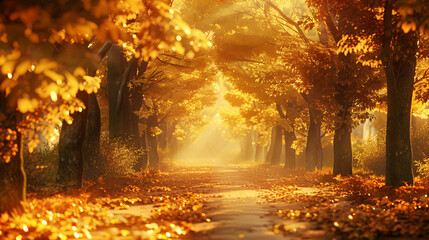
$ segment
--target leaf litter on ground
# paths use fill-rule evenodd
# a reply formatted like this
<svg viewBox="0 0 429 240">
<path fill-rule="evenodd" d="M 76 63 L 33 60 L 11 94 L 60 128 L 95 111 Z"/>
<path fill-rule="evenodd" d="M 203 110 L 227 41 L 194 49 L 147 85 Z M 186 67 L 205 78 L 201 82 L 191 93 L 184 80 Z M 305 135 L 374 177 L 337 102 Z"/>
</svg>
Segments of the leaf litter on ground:
<svg viewBox="0 0 429 240">
<path fill-rule="evenodd" d="M 354 239 L 378 239 L 383 237 L 417 239 L 427 239 L 429 235 L 429 203 L 428 199 L 429 183 L 417 177 L 414 186 L 404 186 L 397 189 L 385 186 L 383 177 L 368 174 L 358 173 L 348 177 L 333 177 L 331 173 L 318 171 L 312 172 L 306 172 L 302 170 L 291 170 L 261 166 L 249 169 L 246 173 L 253 182 L 254 187 L 264 191 L 261 195 L 265 200 L 266 204 L 282 203 L 286 206 L 291 203 L 297 203 L 285 208 L 280 208 L 273 213 L 287 221 L 275 223 L 272 227 L 272 231 L 288 235 L 295 234 L 300 231 L 308 231 L 312 229 L 298 229 L 292 226 L 290 220 L 297 222 L 311 222 L 316 224 L 313 230 L 323 230 L 325 238 Z M 310 187 L 311 191 L 302 191 Z"/>
<path fill-rule="evenodd" d="M 203 170 L 190 172 L 182 171 L 169 171 L 165 172 L 145 171 L 128 176 L 109 178 L 101 178 L 94 182 L 87 182 L 84 190 L 75 190 L 71 193 L 57 192 L 49 197 L 46 192 L 35 192 L 30 194 L 22 213 L 3 214 L 0 218 L 0 239 L 81 239 L 166 239 L 181 239 L 191 232 L 193 223 L 210 221 L 203 211 L 205 199 L 204 194 L 198 191 L 196 187 L 203 185 L 207 187 L 211 182 L 211 174 L 207 169 Z M 128 214 L 114 215 L 111 210 L 121 210 L 144 204 L 152 204 L 152 216 L 143 216 Z"/>
</svg>

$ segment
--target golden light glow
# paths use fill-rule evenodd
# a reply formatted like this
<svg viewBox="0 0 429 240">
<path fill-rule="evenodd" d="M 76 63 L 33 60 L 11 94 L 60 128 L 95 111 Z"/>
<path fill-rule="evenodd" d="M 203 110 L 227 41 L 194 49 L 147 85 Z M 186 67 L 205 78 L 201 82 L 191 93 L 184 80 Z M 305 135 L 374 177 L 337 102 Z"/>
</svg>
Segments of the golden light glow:
<svg viewBox="0 0 429 240">
<path fill-rule="evenodd" d="M 56 102 L 58 99 L 56 92 L 52 91 L 50 94 L 50 96 L 52 100 L 52 101 Z"/>
</svg>

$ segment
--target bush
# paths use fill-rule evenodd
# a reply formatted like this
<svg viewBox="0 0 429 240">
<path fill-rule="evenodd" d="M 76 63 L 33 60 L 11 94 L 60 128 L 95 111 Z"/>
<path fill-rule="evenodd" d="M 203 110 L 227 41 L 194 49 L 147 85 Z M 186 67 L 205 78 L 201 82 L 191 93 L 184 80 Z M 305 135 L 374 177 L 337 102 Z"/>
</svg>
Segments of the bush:
<svg viewBox="0 0 429 240">
<path fill-rule="evenodd" d="M 386 162 L 385 157 L 385 144 L 386 128 L 381 128 L 374 137 L 372 136 L 366 140 L 362 140 L 353 146 L 353 158 L 355 167 L 367 172 L 373 173 L 379 175 L 384 175 L 385 173 Z"/>
<path fill-rule="evenodd" d="M 137 148 L 126 139 L 119 138 L 111 140 L 110 141 L 106 133 L 101 138 L 100 156 L 101 158 L 98 162 L 96 167 L 101 173 L 101 175 L 112 176 L 119 176 L 128 175 L 134 173 L 135 171 L 133 168 L 136 163 L 141 159 L 144 152 L 141 148 Z"/>
<path fill-rule="evenodd" d="M 428 164 L 427 159 L 429 156 L 429 149 L 428 145 L 429 141 L 429 126 L 426 122 L 423 126 L 413 130 L 411 133 L 411 138 L 413 154 L 414 166 L 414 171 L 418 174 L 424 174 L 418 169 L 426 164 Z"/>
<path fill-rule="evenodd" d="M 385 175 L 385 144 L 386 128 L 382 128 L 377 133 L 377 135 L 366 140 L 362 140 L 353 146 L 354 163 L 356 168 L 360 168 L 365 171 L 374 173 L 380 175 Z M 429 149 L 428 145 L 429 141 L 429 126 L 426 122 L 422 127 L 411 131 L 411 137 L 414 166 L 414 172 L 423 176 L 429 175 Z"/>
<path fill-rule="evenodd" d="M 417 167 L 417 172 L 420 176 L 420 177 L 426 181 L 428 181 L 429 179 L 429 158 L 427 158 L 421 161 L 415 161 L 416 169 Z"/>
<path fill-rule="evenodd" d="M 36 149 L 33 153 L 29 153 L 27 149 L 24 152 L 24 167 L 27 177 L 28 186 L 30 190 L 54 184 L 56 180 L 56 176 L 58 165 L 58 145 L 48 146 L 50 145 L 43 145 Z"/>
</svg>

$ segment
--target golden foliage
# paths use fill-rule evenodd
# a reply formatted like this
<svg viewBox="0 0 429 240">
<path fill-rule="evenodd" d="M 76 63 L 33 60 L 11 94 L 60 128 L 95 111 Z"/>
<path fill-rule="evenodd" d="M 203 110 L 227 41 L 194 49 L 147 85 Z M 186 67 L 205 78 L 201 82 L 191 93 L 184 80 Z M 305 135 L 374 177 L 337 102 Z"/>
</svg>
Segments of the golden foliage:
<svg viewBox="0 0 429 240">
<path fill-rule="evenodd" d="M 38 144 L 36 132 L 41 131 L 48 140 L 55 141 L 58 137 L 58 129 L 64 119 L 70 125 L 73 120 L 71 116 L 75 111 L 82 111 L 86 108 L 76 94 L 81 90 L 89 94 L 97 91 L 100 87 L 100 77 L 87 74 L 97 68 L 99 60 L 95 49 L 90 47 L 94 38 L 99 42 L 113 41 L 122 46 L 129 53 L 146 61 L 157 56 L 160 50 L 170 50 L 189 57 L 194 55 L 198 51 L 211 45 L 201 31 L 191 29 L 169 5 L 162 0 L 143 1 L 139 0 L 111 0 L 93 1 L 84 0 L 65 4 L 62 1 L 37 2 L 27 1 L 4 1 L 1 5 L 0 34 L 1 38 L 0 47 L 0 91 L 5 93 L 5 98 L 10 109 L 26 114 L 26 119 L 20 122 L 17 130 L 29 139 L 30 150 Z M 7 126 L 0 125 L 1 133 Z"/>
</svg>

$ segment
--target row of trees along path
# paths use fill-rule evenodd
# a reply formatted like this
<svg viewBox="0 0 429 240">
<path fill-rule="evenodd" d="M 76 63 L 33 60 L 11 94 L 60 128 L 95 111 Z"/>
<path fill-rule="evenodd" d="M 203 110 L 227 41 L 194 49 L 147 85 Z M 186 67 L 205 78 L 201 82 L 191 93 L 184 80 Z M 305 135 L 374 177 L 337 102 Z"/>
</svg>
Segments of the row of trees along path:
<svg viewBox="0 0 429 240">
<path fill-rule="evenodd" d="M 295 1 L 291 4 L 282 5 L 282 1 L 186 1 L 134 1 L 111 0 L 98 2 L 86 1 L 1 1 L 0 42 L 1 83 L 0 88 L 0 212 L 20 211 L 26 195 L 26 178 L 24 170 L 23 149 L 27 146 L 31 153 L 40 142 L 39 134 L 54 140 L 59 137 L 59 164 L 57 182 L 67 187 L 82 187 L 85 157 L 97 159 L 100 143 L 100 110 L 95 93 L 100 89 L 102 74 L 108 80 L 109 136 L 113 139 L 123 136 L 130 137 L 133 144 L 148 150 L 137 166 L 137 170 L 148 166 L 155 167 L 159 165 L 157 139 L 160 123 L 169 118 L 170 129 L 179 128 L 178 118 L 195 119 L 194 113 L 215 102 L 214 91 L 209 88 L 217 71 L 229 80 L 230 93 L 226 96 L 240 110 L 240 123 L 248 133 L 253 129 L 262 129 L 258 134 L 262 139 L 272 127 L 272 148 L 268 155 L 270 162 L 278 164 L 282 135 L 286 138 L 287 167 L 295 167 L 293 142 L 298 132 L 305 130 L 305 166 L 309 172 L 322 167 L 322 130 L 333 133 L 334 164 L 333 174 L 352 175 L 351 131 L 358 123 L 368 117 L 368 111 L 385 103 L 387 114 L 386 154 L 386 184 L 395 187 L 413 183 L 410 124 L 414 88 L 418 100 L 427 102 L 427 63 L 428 9 L 428 1 L 393 0 L 375 1 Z M 174 89 L 174 84 L 161 87 L 157 83 L 180 78 L 175 101 L 165 100 L 167 89 Z M 173 2 L 180 9 L 184 20 L 173 7 Z M 176 67 L 169 72 L 159 66 Z M 138 124 L 147 126 L 142 134 Z M 233 122 L 236 118 L 224 118 Z"/>
</svg>

